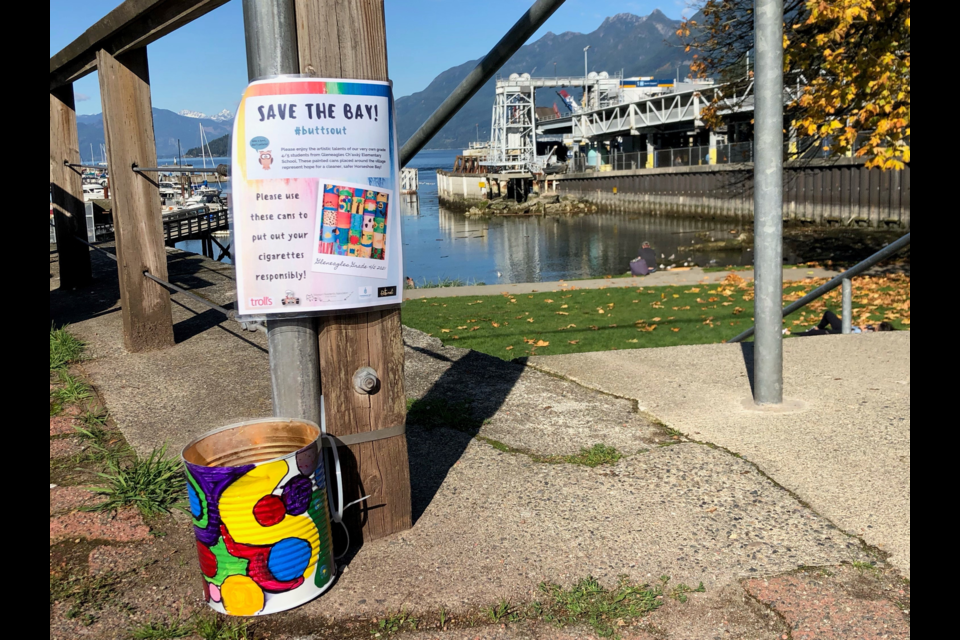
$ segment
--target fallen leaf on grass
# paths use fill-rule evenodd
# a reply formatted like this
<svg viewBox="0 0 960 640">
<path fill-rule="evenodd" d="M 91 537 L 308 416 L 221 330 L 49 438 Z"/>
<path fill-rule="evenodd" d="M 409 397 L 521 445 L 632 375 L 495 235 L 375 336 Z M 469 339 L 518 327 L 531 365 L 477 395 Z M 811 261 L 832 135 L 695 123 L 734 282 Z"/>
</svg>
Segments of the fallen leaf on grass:
<svg viewBox="0 0 960 640">
<path fill-rule="evenodd" d="M 579 340 L 572 340 L 568 341 L 569 344 L 573 344 L 574 345 L 579 343 Z"/>
<path fill-rule="evenodd" d="M 467 328 L 467 325 L 463 325 L 465 326 L 458 326 L 457 329 L 462 330 Z"/>
<path fill-rule="evenodd" d="M 500 324 L 496 322 L 491 322 L 491 325 L 495 328 L 499 328 Z"/>
<path fill-rule="evenodd" d="M 441 329 L 441 332 L 444 333 L 448 333 L 451 331 L 448 329 Z"/>
<path fill-rule="evenodd" d="M 569 315 L 569 313 L 568 312 L 558 311 L 559 312 L 554 312 L 558 315 Z"/>
<path fill-rule="evenodd" d="M 470 331 L 475 331 L 480 329 L 480 327 L 478 326 L 474 326 L 470 328 Z"/>
<path fill-rule="evenodd" d="M 534 322 L 534 318 L 532 317 L 526 319 L 527 322 Z"/>
<path fill-rule="evenodd" d="M 566 304 L 564 304 L 559 308 L 563 309 L 568 308 L 568 305 Z"/>
<path fill-rule="evenodd" d="M 544 347 L 549 346 L 550 343 L 548 341 L 538 340 L 537 341 L 534 345 L 536 347 Z"/>
<path fill-rule="evenodd" d="M 690 289 L 683 292 L 686 293 L 698 293 L 700 290 L 700 288 L 696 287 L 694 287 Z"/>
<path fill-rule="evenodd" d="M 680 297 L 679 294 L 672 294 L 673 299 L 674 298 L 678 298 Z"/>
<path fill-rule="evenodd" d="M 671 331 L 675 332 L 679 332 L 680 330 L 680 328 L 678 327 L 673 327 L 672 326 Z"/>
<path fill-rule="evenodd" d="M 509 350 L 508 351 L 513 349 L 515 347 L 511 346 L 507 346 L 506 348 L 505 346 L 505 350 Z"/>
<path fill-rule="evenodd" d="M 661 318 L 659 317 L 655 317 L 650 320 L 653 322 L 657 322 L 661 320 Z"/>
<path fill-rule="evenodd" d="M 733 311 L 734 316 L 735 315 L 738 315 L 744 311 L 744 309 L 739 307 L 735 307 Z"/>
<path fill-rule="evenodd" d="M 551 299 L 545 299 L 544 302 L 547 303 L 552 303 L 555 302 Z"/>
<path fill-rule="evenodd" d="M 594 325 L 592 325 L 591 324 L 590 329 L 595 331 L 598 330 L 598 326 Z"/>
<path fill-rule="evenodd" d="M 637 343 L 639 342 L 638 339 L 628 339 L 627 342 L 633 343 Z"/>
</svg>

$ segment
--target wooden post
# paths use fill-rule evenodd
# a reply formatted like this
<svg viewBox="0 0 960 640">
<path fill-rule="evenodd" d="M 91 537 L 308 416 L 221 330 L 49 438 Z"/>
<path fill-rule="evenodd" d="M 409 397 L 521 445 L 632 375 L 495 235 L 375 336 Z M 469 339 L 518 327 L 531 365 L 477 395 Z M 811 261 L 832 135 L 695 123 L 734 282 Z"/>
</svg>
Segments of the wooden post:
<svg viewBox="0 0 960 640">
<path fill-rule="evenodd" d="M 319 321 L 320 370 L 328 431 L 334 435 L 362 433 L 403 425 L 407 413 L 403 384 L 403 350 L 399 309 L 383 311 L 321 317 Z M 300 71 L 321 77 L 388 80 L 383 0 L 296 0 Z M 353 537 L 369 541 L 412 527 L 411 496 L 406 436 L 400 435 L 349 446 L 349 454 L 341 447 L 341 461 L 346 467 L 344 502 L 349 502 L 365 495 L 372 496 L 358 509 L 348 509 L 345 519 Z M 354 390 L 353 374 L 363 366 L 373 367 L 380 381 L 379 391 L 369 395 Z"/>
<path fill-rule="evenodd" d="M 63 162 L 80 163 L 73 87 L 70 83 L 50 92 L 50 178 L 58 251 L 60 288 L 70 289 L 87 284 L 91 278 L 91 262 L 88 247 L 77 241 L 73 237 L 87 238 L 85 212 L 82 190 L 82 170 L 66 166 Z"/>
<path fill-rule="evenodd" d="M 103 111 L 105 137 L 112 190 L 112 212 L 115 231 L 125 348 L 130 351 L 137 352 L 170 346 L 174 343 L 170 297 L 167 289 L 143 276 L 144 270 L 163 280 L 168 277 L 159 192 L 154 175 L 132 172 L 133 163 L 145 167 L 157 166 L 146 48 L 142 47 L 116 58 L 102 49 L 97 53 L 97 63 Z"/>
</svg>

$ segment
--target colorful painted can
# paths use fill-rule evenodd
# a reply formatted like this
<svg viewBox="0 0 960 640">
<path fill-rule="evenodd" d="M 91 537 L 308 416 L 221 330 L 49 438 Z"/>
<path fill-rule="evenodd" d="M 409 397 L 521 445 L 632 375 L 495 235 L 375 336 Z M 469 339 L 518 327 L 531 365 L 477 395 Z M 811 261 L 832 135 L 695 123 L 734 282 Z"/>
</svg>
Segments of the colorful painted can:
<svg viewBox="0 0 960 640">
<path fill-rule="evenodd" d="M 312 422 L 282 418 L 266 418 L 231 425 L 205 434 L 183 448 L 188 495 L 206 601 L 217 612 L 245 617 L 285 611 L 310 601 L 328 589 L 336 572 L 331 536 L 320 428 Z"/>
</svg>

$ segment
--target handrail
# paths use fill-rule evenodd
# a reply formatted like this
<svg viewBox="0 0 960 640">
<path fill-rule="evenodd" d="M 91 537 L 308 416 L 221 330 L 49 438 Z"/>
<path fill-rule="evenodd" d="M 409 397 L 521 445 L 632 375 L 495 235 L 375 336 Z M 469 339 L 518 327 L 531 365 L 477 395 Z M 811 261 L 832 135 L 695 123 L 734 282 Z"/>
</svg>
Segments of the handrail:
<svg viewBox="0 0 960 640">
<path fill-rule="evenodd" d="M 897 240 L 804 296 L 783 308 L 781 316 L 785 317 L 839 286 L 844 282 L 862 273 L 884 259 L 894 254 L 910 243 L 910 232 Z M 739 342 L 753 335 L 755 326 L 751 327 L 727 342 L 731 343 Z M 849 313 L 844 311 L 844 325 L 848 327 L 848 319 Z M 845 303 L 843 307 L 849 307 Z"/>
</svg>

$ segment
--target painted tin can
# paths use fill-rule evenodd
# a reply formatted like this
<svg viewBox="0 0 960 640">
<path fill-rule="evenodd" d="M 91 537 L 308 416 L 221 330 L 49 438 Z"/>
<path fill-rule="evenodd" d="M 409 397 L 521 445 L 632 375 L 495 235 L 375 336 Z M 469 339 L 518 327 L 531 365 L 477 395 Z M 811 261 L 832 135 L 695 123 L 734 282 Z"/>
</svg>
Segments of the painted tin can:
<svg viewBox="0 0 960 640">
<path fill-rule="evenodd" d="M 230 425 L 208 433 L 187 445 L 182 452 L 205 599 L 212 609 L 229 615 L 248 616 L 269 614 L 294 608 L 319 596 L 331 585 L 335 572 L 320 428 L 312 422 L 282 418 L 267 418 Z"/>
</svg>

